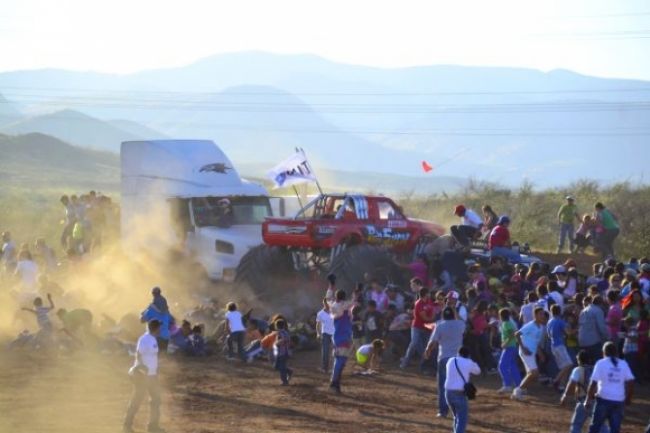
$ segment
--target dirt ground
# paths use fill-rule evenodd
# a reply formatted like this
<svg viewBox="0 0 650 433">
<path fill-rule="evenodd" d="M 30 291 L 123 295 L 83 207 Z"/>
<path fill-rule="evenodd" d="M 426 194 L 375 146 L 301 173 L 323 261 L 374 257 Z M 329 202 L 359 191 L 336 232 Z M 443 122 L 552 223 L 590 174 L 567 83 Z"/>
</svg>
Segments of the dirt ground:
<svg viewBox="0 0 650 433">
<path fill-rule="evenodd" d="M 380 375 L 373 378 L 345 375 L 343 385 L 344 395 L 338 396 L 328 392 L 326 377 L 317 370 L 318 352 L 297 353 L 290 363 L 296 372 L 290 387 L 280 387 L 277 374 L 265 361 L 243 364 L 216 357 L 201 359 L 166 359 L 161 361 L 163 391 L 163 426 L 170 432 L 196 433 L 219 432 L 446 432 L 451 431 L 451 419 L 436 419 L 435 378 L 417 374 L 413 371 L 402 372 L 391 365 Z M 77 353 L 67 357 L 44 357 L 32 354 L 0 352 L 0 433 L 107 433 L 120 431 L 123 413 L 131 391 L 126 371 L 132 361 L 126 356 L 109 358 L 93 353 Z M 497 376 L 477 379 L 480 395 L 470 406 L 469 433 L 553 433 L 567 431 L 572 409 L 558 406 L 558 396 L 549 389 L 537 387 L 527 402 L 514 402 L 495 393 L 499 385 Z M 627 409 L 623 433 L 639 433 L 647 423 L 650 409 L 650 386 L 637 387 L 635 403 Z M 147 412 L 146 404 L 136 420 L 136 429 L 144 432 Z"/>
</svg>

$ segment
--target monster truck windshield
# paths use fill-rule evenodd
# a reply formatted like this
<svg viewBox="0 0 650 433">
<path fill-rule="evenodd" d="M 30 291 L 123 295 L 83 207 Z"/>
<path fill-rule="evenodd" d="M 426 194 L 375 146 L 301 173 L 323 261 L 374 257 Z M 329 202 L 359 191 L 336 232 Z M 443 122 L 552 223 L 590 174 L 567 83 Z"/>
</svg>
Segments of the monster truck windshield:
<svg viewBox="0 0 650 433">
<path fill-rule="evenodd" d="M 207 226 L 228 227 L 232 225 L 251 225 L 262 224 L 267 216 L 271 216 L 271 207 L 268 197 L 259 196 L 261 197 L 214 197 L 192 198 L 191 201 L 195 224 L 200 227 Z"/>
</svg>

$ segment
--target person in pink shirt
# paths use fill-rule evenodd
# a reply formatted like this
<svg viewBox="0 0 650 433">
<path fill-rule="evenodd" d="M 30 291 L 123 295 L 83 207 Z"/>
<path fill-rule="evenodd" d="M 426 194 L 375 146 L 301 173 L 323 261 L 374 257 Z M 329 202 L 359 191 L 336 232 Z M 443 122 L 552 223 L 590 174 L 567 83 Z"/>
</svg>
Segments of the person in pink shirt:
<svg viewBox="0 0 650 433">
<path fill-rule="evenodd" d="M 606 323 L 608 331 L 609 340 L 618 344 L 618 334 L 621 330 L 621 326 L 623 318 L 623 312 L 622 307 L 619 301 L 619 292 L 614 290 L 607 291 L 607 301 L 609 306 L 606 318 Z"/>
<path fill-rule="evenodd" d="M 410 278 L 417 278 L 422 282 L 424 286 L 430 288 L 431 286 L 431 282 L 429 276 L 429 265 L 428 260 L 426 254 L 418 254 L 416 260 L 411 263 L 404 265 L 400 264 L 399 262 L 395 262 L 396 265 L 401 268 L 409 271 L 410 275 Z"/>
</svg>

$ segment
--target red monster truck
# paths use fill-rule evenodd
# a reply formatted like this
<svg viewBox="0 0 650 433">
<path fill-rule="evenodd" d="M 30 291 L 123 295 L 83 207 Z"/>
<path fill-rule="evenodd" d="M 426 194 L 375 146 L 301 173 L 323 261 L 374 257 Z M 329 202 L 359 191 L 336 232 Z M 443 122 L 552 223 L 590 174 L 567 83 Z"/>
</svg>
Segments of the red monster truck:
<svg viewBox="0 0 650 433">
<path fill-rule="evenodd" d="M 344 194 L 324 194 L 313 200 L 298 212 L 294 218 L 267 218 L 262 227 L 264 244 L 250 250 L 242 259 L 237 269 L 236 282 L 247 285 L 259 294 L 270 291 L 275 282 L 295 272 L 336 273 L 340 287 L 351 289 L 355 283 L 363 280 L 365 273 L 380 274 L 393 281 L 399 273 L 394 261 L 395 256 L 405 262 L 423 251 L 427 243 L 444 233 L 443 227 L 429 222 L 407 218 L 399 207 L 388 197 Z"/>
</svg>

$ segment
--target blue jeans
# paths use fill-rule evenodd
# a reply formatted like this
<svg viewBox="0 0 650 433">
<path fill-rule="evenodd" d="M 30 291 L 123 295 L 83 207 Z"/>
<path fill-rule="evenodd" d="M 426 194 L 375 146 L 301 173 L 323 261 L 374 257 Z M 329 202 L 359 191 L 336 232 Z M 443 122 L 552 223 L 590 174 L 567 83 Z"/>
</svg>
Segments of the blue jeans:
<svg viewBox="0 0 650 433">
<path fill-rule="evenodd" d="M 444 386 L 446 379 L 446 367 L 447 363 L 450 358 L 443 358 L 438 360 L 438 369 L 437 373 L 438 387 L 438 411 L 441 415 L 446 416 L 449 411 L 449 407 L 445 395 L 445 390 Z"/>
<path fill-rule="evenodd" d="M 234 357 L 233 348 L 234 341 L 237 345 L 238 351 L 238 355 L 242 360 L 246 360 L 246 356 L 244 346 L 244 341 L 245 331 L 238 331 L 236 332 L 232 332 L 228 335 L 227 339 L 228 355 L 230 357 Z"/>
<path fill-rule="evenodd" d="M 620 433 L 620 429 L 623 418 L 624 408 L 624 402 L 611 401 L 599 398 L 596 399 L 595 405 L 593 410 L 592 421 L 588 431 L 590 433 L 599 433 L 606 420 L 608 422 L 611 433 Z"/>
<path fill-rule="evenodd" d="M 330 361 L 332 354 L 332 335 L 323 333 L 321 337 L 321 369 L 328 371 L 329 369 Z"/>
<path fill-rule="evenodd" d="M 463 433 L 465 432 L 468 420 L 468 401 L 463 391 L 451 391 L 447 390 L 445 393 L 445 398 L 454 418 L 453 423 L 453 433 Z"/>
<path fill-rule="evenodd" d="M 293 372 L 287 365 L 288 355 L 280 355 L 275 358 L 274 367 L 280 374 L 280 378 L 283 384 L 288 384 L 289 377 Z"/>
<path fill-rule="evenodd" d="M 573 416 L 571 422 L 570 433 L 582 433 L 582 429 L 586 421 L 589 417 L 589 409 L 584 406 L 583 401 L 579 401 L 576 405 Z M 599 433 L 609 433 L 609 428 L 605 425 L 603 425 Z"/>
<path fill-rule="evenodd" d="M 518 263 L 521 261 L 521 257 L 519 253 L 510 248 L 504 247 L 493 247 L 490 254 L 491 257 L 498 256 L 503 257 L 509 261 L 516 263 Z"/>
<path fill-rule="evenodd" d="M 498 368 L 502 379 L 503 387 L 518 387 L 522 379 L 517 363 L 518 351 L 516 346 L 513 347 L 507 347 L 502 350 Z"/>
<path fill-rule="evenodd" d="M 348 356 L 345 356 L 344 353 L 348 353 L 349 350 L 338 348 L 340 349 L 335 349 L 334 365 L 333 366 L 331 378 L 330 387 L 340 390 L 341 379 L 343 371 L 347 362 Z"/>
<path fill-rule="evenodd" d="M 420 369 L 422 369 L 424 362 L 423 356 L 426 348 L 427 342 L 431 334 L 431 332 L 425 329 L 423 329 L 412 327 L 411 330 L 411 340 L 408 347 L 404 357 L 403 358 L 401 364 L 402 367 L 407 367 L 412 356 L 416 353 L 422 358 L 420 365 Z"/>
<path fill-rule="evenodd" d="M 570 251 L 574 250 L 573 249 L 574 243 L 574 225 L 571 223 L 560 223 L 560 233 L 558 245 L 558 250 L 560 253 L 564 246 L 566 238 L 568 238 Z"/>
</svg>

